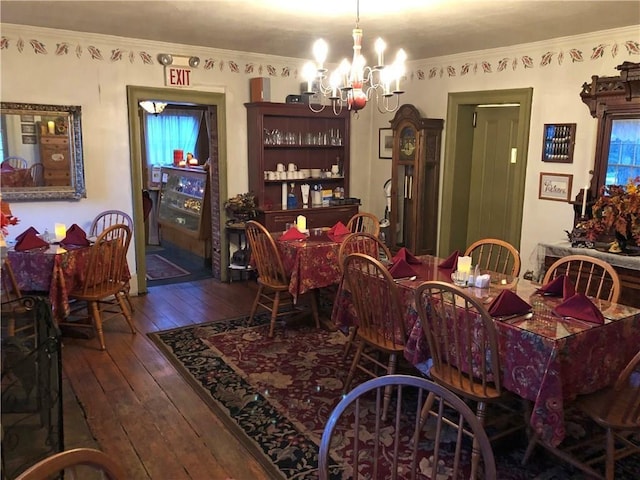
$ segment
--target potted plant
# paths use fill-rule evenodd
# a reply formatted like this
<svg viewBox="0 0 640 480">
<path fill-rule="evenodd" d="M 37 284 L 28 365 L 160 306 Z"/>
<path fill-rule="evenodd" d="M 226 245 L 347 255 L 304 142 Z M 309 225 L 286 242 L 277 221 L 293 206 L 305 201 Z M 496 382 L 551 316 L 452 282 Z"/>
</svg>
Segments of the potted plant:
<svg viewBox="0 0 640 480">
<path fill-rule="evenodd" d="M 640 246 L 640 176 L 630 180 L 626 185 L 606 185 L 602 187 L 600 196 L 592 208 L 593 218 L 586 222 L 587 237 L 593 241 L 604 236 L 615 236 L 617 245 L 612 245 L 612 252 L 624 251 L 625 244 L 634 243 Z"/>
<path fill-rule="evenodd" d="M 229 216 L 231 221 L 236 221 L 243 222 L 255 217 L 257 214 L 257 207 L 255 195 L 251 193 L 242 193 L 230 198 L 225 202 L 224 206 Z"/>
</svg>

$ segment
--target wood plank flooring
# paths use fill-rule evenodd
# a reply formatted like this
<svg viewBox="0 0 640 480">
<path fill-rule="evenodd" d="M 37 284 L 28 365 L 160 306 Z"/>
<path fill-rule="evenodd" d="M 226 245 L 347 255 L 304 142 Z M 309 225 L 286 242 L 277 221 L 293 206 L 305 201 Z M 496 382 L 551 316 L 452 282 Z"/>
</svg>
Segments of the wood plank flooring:
<svg viewBox="0 0 640 480">
<path fill-rule="evenodd" d="M 193 282 L 152 287 L 146 295 L 132 298 L 135 310 L 134 320 L 138 333 L 132 336 L 123 318 L 117 316 L 104 324 L 107 351 L 99 351 L 96 338 L 88 340 L 63 337 L 63 372 L 85 411 L 89 426 L 101 449 L 117 460 L 127 470 L 127 479 L 212 479 L 268 479 L 264 471 L 168 362 L 145 334 L 149 332 L 248 314 L 256 291 L 255 282 L 236 282 L 227 285 L 211 279 Z"/>
</svg>

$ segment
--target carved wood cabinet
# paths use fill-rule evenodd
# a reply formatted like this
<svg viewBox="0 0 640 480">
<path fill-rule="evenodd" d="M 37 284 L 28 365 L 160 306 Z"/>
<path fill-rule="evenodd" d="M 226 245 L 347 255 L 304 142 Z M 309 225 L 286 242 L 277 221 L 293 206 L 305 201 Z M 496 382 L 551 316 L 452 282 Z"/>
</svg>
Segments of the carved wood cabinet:
<svg viewBox="0 0 640 480">
<path fill-rule="evenodd" d="M 435 254 L 438 236 L 438 208 L 441 141 L 444 120 L 423 118 L 413 105 L 405 104 L 400 107 L 391 123 L 393 135 L 392 172 L 390 226 L 390 247 L 396 249 L 404 246 L 417 255 Z"/>
</svg>

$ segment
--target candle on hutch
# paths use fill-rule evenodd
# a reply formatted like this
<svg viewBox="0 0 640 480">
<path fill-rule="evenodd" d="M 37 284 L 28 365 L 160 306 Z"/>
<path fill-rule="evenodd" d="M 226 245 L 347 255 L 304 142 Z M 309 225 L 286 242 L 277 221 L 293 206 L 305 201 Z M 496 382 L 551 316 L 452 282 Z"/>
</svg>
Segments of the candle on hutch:
<svg viewBox="0 0 640 480">
<path fill-rule="evenodd" d="M 581 217 L 585 217 L 586 213 L 586 209 L 587 197 L 588 186 L 586 186 L 583 190 L 582 208 L 581 213 Z"/>
<path fill-rule="evenodd" d="M 48 133 L 52 135 L 55 133 L 55 123 L 52 121 L 48 121 L 47 124 L 48 129 Z"/>
</svg>

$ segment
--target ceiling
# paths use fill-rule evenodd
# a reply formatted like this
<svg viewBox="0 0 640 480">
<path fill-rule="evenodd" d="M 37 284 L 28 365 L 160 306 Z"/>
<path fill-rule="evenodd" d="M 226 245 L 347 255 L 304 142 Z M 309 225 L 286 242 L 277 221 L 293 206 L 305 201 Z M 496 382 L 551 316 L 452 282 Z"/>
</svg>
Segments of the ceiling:
<svg viewBox="0 0 640 480">
<path fill-rule="evenodd" d="M 3 0 L 0 4 L 0 18 L 3 23 L 30 25 L 167 42 L 298 58 L 311 58 L 311 47 L 314 40 L 322 36 L 330 43 L 328 62 L 337 62 L 343 57 L 352 55 L 351 31 L 356 21 L 356 0 L 304 0 L 96 1 L 51 1 Z M 532 42 L 608 29 L 640 24 L 640 1 L 595 1 L 507 0 L 500 1 L 468 0 L 362 0 L 360 7 L 360 26 L 364 31 L 363 54 L 372 60 L 374 39 L 381 35 L 387 43 L 390 56 L 399 48 L 404 48 L 411 60 Z"/>
</svg>

